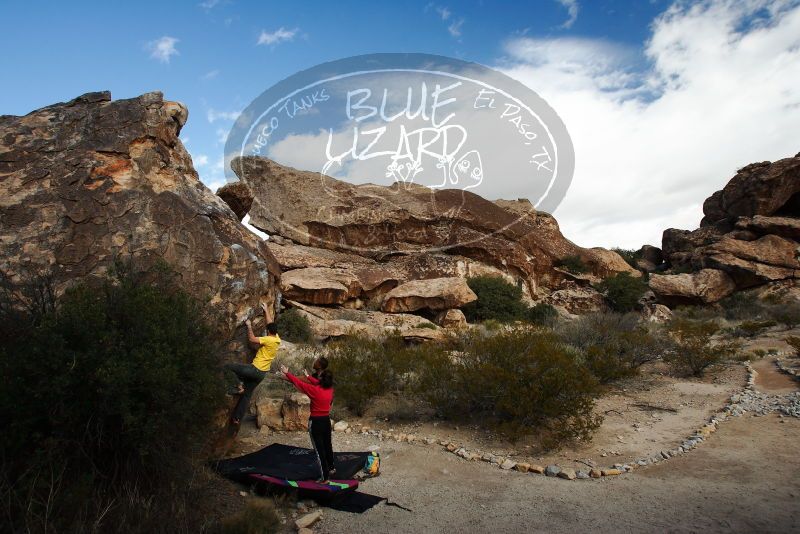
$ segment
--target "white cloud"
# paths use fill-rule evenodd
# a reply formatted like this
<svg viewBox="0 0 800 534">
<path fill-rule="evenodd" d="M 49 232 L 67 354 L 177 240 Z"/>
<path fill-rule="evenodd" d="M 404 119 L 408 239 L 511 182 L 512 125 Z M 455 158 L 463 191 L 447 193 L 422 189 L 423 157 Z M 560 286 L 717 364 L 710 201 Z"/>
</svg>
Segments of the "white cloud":
<svg viewBox="0 0 800 534">
<path fill-rule="evenodd" d="M 566 29 L 570 29 L 577 19 L 579 12 L 579 5 L 577 0 L 555 0 L 560 4 L 567 9 L 568 15 L 568 19 L 560 27 Z"/>
<path fill-rule="evenodd" d="M 215 78 L 219 75 L 220 71 L 216 69 L 207 72 L 203 75 L 201 77 L 202 80 L 210 80 Z"/>
<path fill-rule="evenodd" d="M 456 38 L 461 36 L 462 32 L 461 28 L 464 22 L 464 18 L 459 18 L 458 20 L 454 21 L 449 25 L 447 29 L 451 36 Z"/>
<path fill-rule="evenodd" d="M 214 110 L 213 108 L 209 108 L 207 112 L 207 118 L 209 123 L 213 123 L 218 120 L 229 121 L 234 121 L 240 116 L 240 112 L 236 111 L 232 111 L 228 112 Z"/>
<path fill-rule="evenodd" d="M 209 159 L 207 155 L 201 154 L 199 154 L 195 157 L 193 157 L 193 162 L 195 167 L 202 167 L 208 164 Z"/>
<path fill-rule="evenodd" d="M 296 28 L 289 30 L 285 29 L 284 27 L 281 27 L 273 32 L 269 32 L 262 30 L 258 38 L 257 45 L 275 45 L 292 40 L 300 29 Z"/>
<path fill-rule="evenodd" d="M 638 247 L 645 242 L 660 245 L 664 228 L 696 228 L 702 215 L 702 201 L 725 184 L 741 166 L 756 161 L 781 159 L 799 152 L 800 144 L 795 133 L 800 122 L 800 6 L 797 1 L 765 0 L 708 0 L 698 3 L 677 2 L 653 22 L 651 35 L 642 52 L 602 40 L 516 38 L 506 44 L 511 60 L 503 65 L 504 70 L 542 95 L 565 121 L 575 146 L 576 168 L 572 185 L 556 214 L 565 235 L 583 245 Z"/>
<path fill-rule="evenodd" d="M 149 42 L 146 47 L 150 52 L 150 57 L 164 63 L 169 63 L 172 56 L 179 55 L 176 45 L 179 41 L 179 39 L 168 36 L 164 36 L 156 40 Z"/>
<path fill-rule="evenodd" d="M 205 0 L 197 5 L 206 10 L 210 10 L 220 3 L 220 0 Z"/>
<path fill-rule="evenodd" d="M 462 27 L 465 21 L 463 17 L 457 18 L 459 19 L 454 18 L 453 13 L 448 7 L 435 4 L 436 3 L 430 3 L 425 6 L 424 11 L 426 14 L 432 10 L 438 15 L 441 20 L 446 23 L 449 21 L 447 25 L 447 31 L 452 37 L 457 38 L 462 35 Z"/>
</svg>

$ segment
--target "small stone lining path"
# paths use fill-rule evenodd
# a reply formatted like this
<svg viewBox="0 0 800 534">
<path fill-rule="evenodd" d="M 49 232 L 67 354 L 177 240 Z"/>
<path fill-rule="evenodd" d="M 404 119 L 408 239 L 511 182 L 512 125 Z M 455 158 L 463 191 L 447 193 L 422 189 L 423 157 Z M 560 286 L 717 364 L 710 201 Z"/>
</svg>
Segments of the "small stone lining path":
<svg viewBox="0 0 800 534">
<path fill-rule="evenodd" d="M 744 363 L 748 373 L 746 385 L 739 393 L 733 394 L 725 405 L 706 422 L 674 448 L 663 450 L 652 456 L 639 458 L 632 462 L 604 467 L 591 466 L 577 470 L 553 464 L 545 466 L 523 462 L 517 462 L 510 458 L 467 448 L 453 441 L 435 439 L 430 437 L 420 438 L 412 434 L 386 432 L 378 430 L 363 430 L 362 434 L 378 436 L 381 440 L 387 439 L 402 442 L 442 446 L 449 452 L 468 461 L 481 461 L 489 463 L 503 470 L 512 470 L 568 480 L 599 478 L 617 476 L 636 469 L 659 463 L 691 451 L 711 436 L 721 423 L 732 417 L 739 417 L 749 412 L 759 417 L 777 411 L 780 417 L 788 416 L 800 418 L 800 392 L 793 383 L 787 385 L 781 381 L 782 376 L 773 371 L 777 368 L 783 369 L 779 360 L 763 359 L 754 365 L 749 362 Z M 760 374 L 765 375 L 764 379 L 758 379 Z M 346 426 L 340 425 L 341 430 L 346 430 Z"/>
</svg>

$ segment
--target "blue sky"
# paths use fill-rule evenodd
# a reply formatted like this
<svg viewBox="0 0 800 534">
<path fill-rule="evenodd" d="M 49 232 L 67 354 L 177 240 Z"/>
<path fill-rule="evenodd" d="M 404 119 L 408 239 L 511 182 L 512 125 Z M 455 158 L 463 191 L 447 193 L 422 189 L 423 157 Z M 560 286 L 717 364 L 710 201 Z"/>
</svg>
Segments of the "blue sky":
<svg viewBox="0 0 800 534">
<path fill-rule="evenodd" d="M 663 0 L 543 0 L 528 2 L 247 2 L 240 0 L 207 0 L 199 2 L 2 2 L 5 83 L 0 86 L 0 113 L 17 115 L 91 91 L 110 89 L 115 100 L 155 90 L 188 106 L 191 118 L 181 134 L 206 185 L 219 187 L 224 138 L 238 112 L 269 86 L 300 70 L 337 58 L 376 52 L 420 52 L 447 55 L 496 67 L 530 86 L 550 102 L 566 122 L 576 146 L 576 174 L 571 191 L 556 214 L 566 235 L 580 244 L 638 246 L 645 242 L 660 244 L 660 231 L 667 227 L 694 227 L 699 222 L 701 201 L 730 178 L 735 169 L 751 161 L 785 157 L 800 152 L 797 130 L 800 125 L 800 8 L 795 0 L 706 0 L 695 2 Z"/>
</svg>

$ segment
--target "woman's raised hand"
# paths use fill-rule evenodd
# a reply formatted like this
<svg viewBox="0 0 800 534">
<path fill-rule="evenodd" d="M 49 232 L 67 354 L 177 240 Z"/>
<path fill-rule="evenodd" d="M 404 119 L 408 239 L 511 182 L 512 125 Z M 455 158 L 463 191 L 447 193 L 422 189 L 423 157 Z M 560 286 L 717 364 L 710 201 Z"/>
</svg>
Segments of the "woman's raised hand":
<svg viewBox="0 0 800 534">
<path fill-rule="evenodd" d="M 286 374 L 290 371 L 286 365 L 282 365 L 280 368 L 281 373 Z"/>
</svg>

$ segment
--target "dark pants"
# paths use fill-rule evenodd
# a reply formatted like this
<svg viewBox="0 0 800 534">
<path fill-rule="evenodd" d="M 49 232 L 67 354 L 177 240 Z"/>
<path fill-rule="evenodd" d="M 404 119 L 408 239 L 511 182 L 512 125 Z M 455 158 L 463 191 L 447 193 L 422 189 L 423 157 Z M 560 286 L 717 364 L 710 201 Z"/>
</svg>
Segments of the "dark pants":
<svg viewBox="0 0 800 534">
<path fill-rule="evenodd" d="M 250 400 L 255 389 L 264 378 L 268 372 L 259 370 L 251 364 L 233 363 L 225 364 L 225 369 L 232 371 L 241 381 L 244 387 L 244 391 L 241 395 L 234 412 L 233 419 L 241 422 L 249 406 Z"/>
<path fill-rule="evenodd" d="M 317 454 L 318 461 L 320 468 L 321 478 L 326 479 L 330 476 L 330 472 L 334 467 L 334 457 L 332 448 L 331 427 L 329 416 L 309 417 L 309 432 L 312 444 Z"/>
</svg>

